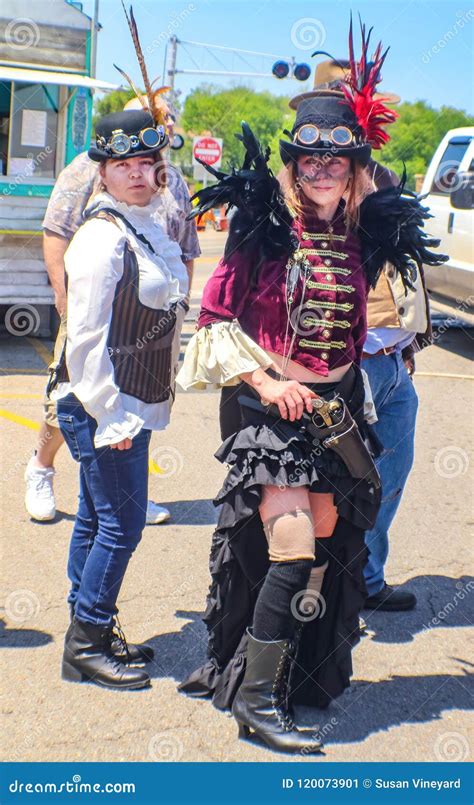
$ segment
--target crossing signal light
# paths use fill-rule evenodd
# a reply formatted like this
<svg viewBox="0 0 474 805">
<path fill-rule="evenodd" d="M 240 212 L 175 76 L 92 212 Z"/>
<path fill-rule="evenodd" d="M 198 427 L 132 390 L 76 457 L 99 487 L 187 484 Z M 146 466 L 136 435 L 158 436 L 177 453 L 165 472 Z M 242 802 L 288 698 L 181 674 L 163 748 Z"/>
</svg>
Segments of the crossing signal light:
<svg viewBox="0 0 474 805">
<path fill-rule="evenodd" d="M 283 79 L 287 77 L 289 73 L 290 68 L 288 62 L 281 60 L 277 60 L 279 61 L 275 62 L 272 68 L 272 73 L 275 77 L 279 79 Z"/>
<path fill-rule="evenodd" d="M 305 63 L 301 63 L 295 65 L 293 72 L 294 78 L 299 81 L 306 81 L 309 77 L 311 73 L 311 70 L 309 65 Z"/>
<path fill-rule="evenodd" d="M 309 65 L 305 63 L 300 63 L 296 64 L 294 60 L 289 63 L 284 60 L 277 60 L 272 67 L 272 74 L 278 79 L 285 79 L 291 74 L 292 77 L 299 81 L 306 81 L 309 77 L 311 73 L 311 69 Z"/>
</svg>

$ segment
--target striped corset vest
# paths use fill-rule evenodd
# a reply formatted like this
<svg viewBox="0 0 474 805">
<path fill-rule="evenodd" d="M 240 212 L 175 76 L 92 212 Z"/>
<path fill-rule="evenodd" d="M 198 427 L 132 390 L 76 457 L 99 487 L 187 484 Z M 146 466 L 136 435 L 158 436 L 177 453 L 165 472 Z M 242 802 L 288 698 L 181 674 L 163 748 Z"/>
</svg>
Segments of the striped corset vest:
<svg viewBox="0 0 474 805">
<path fill-rule="evenodd" d="M 114 381 L 121 392 L 134 397 L 145 403 L 157 403 L 166 401 L 170 396 L 174 396 L 174 385 L 172 375 L 172 348 L 176 327 L 178 304 L 188 309 L 184 301 L 174 303 L 169 310 L 155 309 L 146 306 L 139 300 L 139 273 L 136 255 L 127 240 L 124 251 L 124 267 L 123 274 L 116 288 L 107 344 L 108 353 L 114 369 Z M 60 382 L 69 382 L 64 349 L 54 376 L 48 387 L 48 392 Z M 104 218 L 116 224 L 115 216 L 122 218 L 128 227 L 133 228 L 117 211 L 101 210 L 94 217 Z"/>
</svg>

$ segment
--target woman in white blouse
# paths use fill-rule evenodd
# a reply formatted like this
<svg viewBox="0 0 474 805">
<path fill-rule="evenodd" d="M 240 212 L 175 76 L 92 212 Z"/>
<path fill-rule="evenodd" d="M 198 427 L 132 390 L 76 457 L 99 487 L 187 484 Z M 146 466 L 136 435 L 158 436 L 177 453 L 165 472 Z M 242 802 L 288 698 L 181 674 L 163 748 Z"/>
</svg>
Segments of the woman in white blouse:
<svg viewBox="0 0 474 805">
<path fill-rule="evenodd" d="M 85 223 L 78 229 L 65 256 L 68 293 L 67 338 L 65 355 L 58 369 L 55 392 L 60 426 L 73 457 L 80 463 L 79 507 L 71 540 L 68 567 L 71 589 L 68 597 L 72 620 L 66 636 L 62 671 L 64 680 L 87 681 L 118 689 L 143 688 L 151 683 L 146 670 L 128 665 L 150 661 L 154 655 L 150 646 L 127 644 L 121 631 L 115 632 L 116 602 L 127 565 L 144 529 L 147 500 L 148 453 L 151 430 L 163 430 L 169 422 L 179 350 L 179 335 L 187 307 L 188 277 L 179 246 L 170 240 L 153 215 L 163 175 L 160 152 L 169 140 L 164 129 L 145 111 L 129 111 L 105 116 L 96 126 L 96 145 L 89 150 L 89 157 L 99 162 L 103 188 L 85 210 Z"/>
</svg>

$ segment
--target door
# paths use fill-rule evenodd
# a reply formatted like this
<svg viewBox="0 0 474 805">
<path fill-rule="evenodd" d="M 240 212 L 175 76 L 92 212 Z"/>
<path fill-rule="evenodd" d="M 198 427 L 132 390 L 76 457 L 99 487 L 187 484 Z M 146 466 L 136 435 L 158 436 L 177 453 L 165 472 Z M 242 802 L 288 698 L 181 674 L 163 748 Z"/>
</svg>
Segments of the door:
<svg viewBox="0 0 474 805">
<path fill-rule="evenodd" d="M 441 147 L 439 161 L 430 167 L 423 190 L 430 193 L 426 201 L 433 218 L 426 222 L 426 231 L 432 236 L 440 239 L 439 251 L 449 255 L 449 261 L 440 267 L 425 267 L 425 271 L 429 290 L 442 295 L 457 303 L 462 302 L 474 292 L 472 285 L 472 252 L 474 235 L 472 225 L 474 214 L 472 210 L 459 210 L 452 207 L 450 199 L 451 190 L 455 188 L 459 171 L 469 170 L 474 160 L 474 142 L 471 134 L 452 134 Z"/>
</svg>

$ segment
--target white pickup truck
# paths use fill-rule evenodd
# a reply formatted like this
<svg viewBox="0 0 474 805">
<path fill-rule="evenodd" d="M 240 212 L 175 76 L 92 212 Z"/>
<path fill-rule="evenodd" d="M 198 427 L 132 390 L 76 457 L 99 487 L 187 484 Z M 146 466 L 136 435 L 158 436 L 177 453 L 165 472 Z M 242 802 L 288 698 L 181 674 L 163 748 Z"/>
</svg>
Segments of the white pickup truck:
<svg viewBox="0 0 474 805">
<path fill-rule="evenodd" d="M 433 300 L 441 311 L 453 315 L 470 323 L 474 323 L 474 210 L 473 205 L 474 191 L 474 127 L 464 127 L 450 130 L 445 136 L 437 149 L 426 173 L 421 192 L 428 195 L 423 201 L 434 217 L 425 223 L 427 232 L 441 240 L 439 250 L 449 256 L 449 260 L 442 266 L 435 267 L 425 266 L 427 287 Z"/>
</svg>

